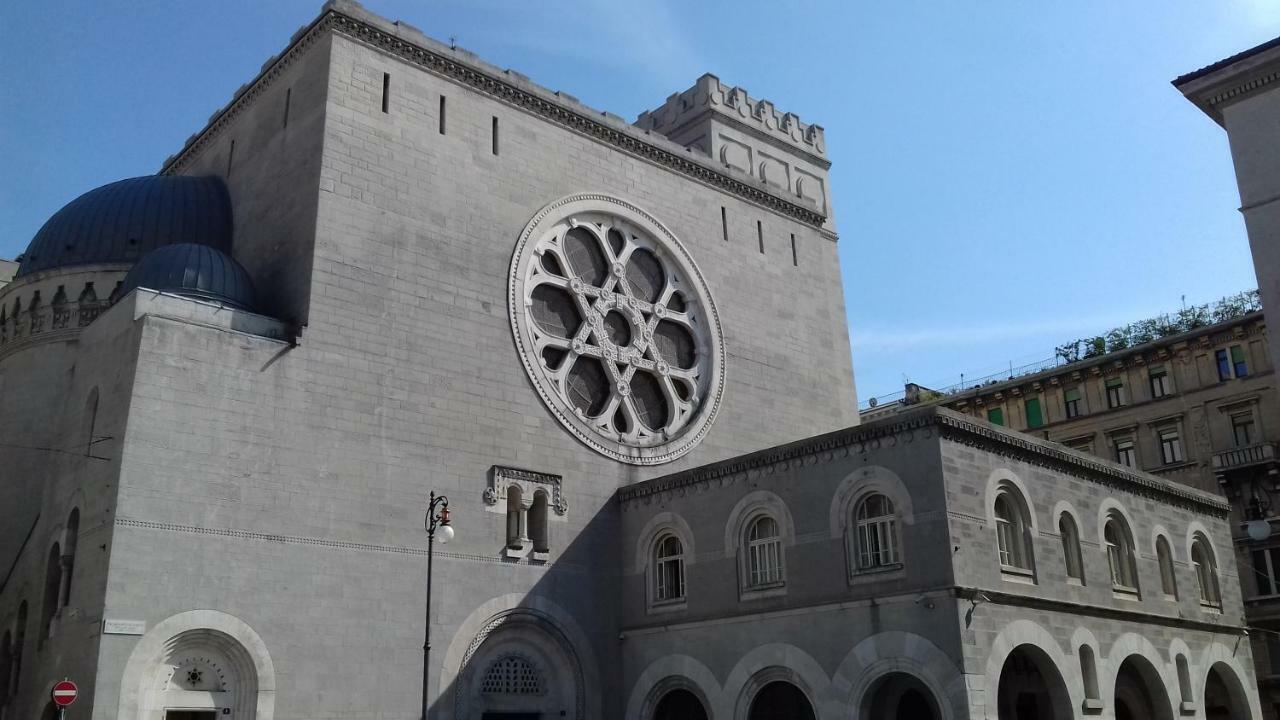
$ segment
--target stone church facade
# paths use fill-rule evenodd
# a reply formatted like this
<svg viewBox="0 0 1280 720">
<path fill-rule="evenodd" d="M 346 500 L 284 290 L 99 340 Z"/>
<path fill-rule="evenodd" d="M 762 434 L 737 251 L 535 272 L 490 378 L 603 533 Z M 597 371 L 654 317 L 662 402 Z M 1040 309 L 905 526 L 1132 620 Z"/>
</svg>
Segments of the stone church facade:
<svg viewBox="0 0 1280 720">
<path fill-rule="evenodd" d="M 1257 717 L 1225 501 L 937 409 L 858 427 L 822 129 L 707 75 L 631 125 L 346 2 L 332 2 L 154 176 L 111 183 L 70 202 L 38 232 L 0 296 L 0 718 L 50 717 L 49 686 L 66 676 L 79 682 L 86 718 L 416 718 L 421 694 L 425 613 L 433 640 L 427 694 L 433 718 L 882 718 Z M 425 609 L 425 508 L 429 492 L 448 495 L 457 538 L 436 548 L 433 605 Z"/>
</svg>

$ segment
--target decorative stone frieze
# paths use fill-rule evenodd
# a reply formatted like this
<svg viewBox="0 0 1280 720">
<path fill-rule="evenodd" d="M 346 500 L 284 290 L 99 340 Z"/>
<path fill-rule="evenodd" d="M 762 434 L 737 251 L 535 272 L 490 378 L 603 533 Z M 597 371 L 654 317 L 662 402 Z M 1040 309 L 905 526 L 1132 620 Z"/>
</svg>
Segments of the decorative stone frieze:
<svg viewBox="0 0 1280 720">
<path fill-rule="evenodd" d="M 505 514 L 508 490 L 513 486 L 520 488 L 522 499 L 528 503 L 532 503 L 535 491 L 540 488 L 546 489 L 550 500 L 550 504 L 556 515 L 564 517 L 567 512 L 567 502 L 562 495 L 562 476 L 515 468 L 495 465 L 490 470 L 488 487 L 484 490 L 483 497 L 487 511 Z"/>
</svg>

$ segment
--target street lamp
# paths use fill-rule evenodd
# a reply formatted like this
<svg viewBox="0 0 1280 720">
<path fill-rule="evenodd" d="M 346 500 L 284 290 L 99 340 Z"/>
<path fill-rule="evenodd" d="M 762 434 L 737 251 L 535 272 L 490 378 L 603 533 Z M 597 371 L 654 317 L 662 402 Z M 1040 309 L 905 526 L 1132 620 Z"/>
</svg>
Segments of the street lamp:
<svg viewBox="0 0 1280 720">
<path fill-rule="evenodd" d="M 449 501 L 445 495 L 436 495 L 432 490 L 425 522 L 428 538 L 428 559 L 426 593 L 426 614 L 421 702 L 422 706 L 421 720 L 428 720 L 429 698 L 429 670 L 431 618 L 431 602 L 434 542 L 438 531 L 442 545 L 453 539 L 455 533 L 450 521 Z"/>
</svg>

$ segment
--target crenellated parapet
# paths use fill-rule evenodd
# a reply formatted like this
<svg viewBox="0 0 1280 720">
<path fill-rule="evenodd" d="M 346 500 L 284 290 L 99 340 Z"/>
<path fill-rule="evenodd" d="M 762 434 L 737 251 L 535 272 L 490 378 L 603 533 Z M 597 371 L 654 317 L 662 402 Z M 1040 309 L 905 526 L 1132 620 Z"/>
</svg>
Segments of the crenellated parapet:
<svg viewBox="0 0 1280 720">
<path fill-rule="evenodd" d="M 781 142 L 822 159 L 827 158 L 823 128 L 819 125 L 803 123 L 796 114 L 778 110 L 771 101 L 751 97 L 745 88 L 726 86 L 716 76 L 708 73 L 701 76 L 690 89 L 670 96 L 661 107 L 641 113 L 634 125 L 671 137 L 704 112 L 717 112 Z"/>
</svg>

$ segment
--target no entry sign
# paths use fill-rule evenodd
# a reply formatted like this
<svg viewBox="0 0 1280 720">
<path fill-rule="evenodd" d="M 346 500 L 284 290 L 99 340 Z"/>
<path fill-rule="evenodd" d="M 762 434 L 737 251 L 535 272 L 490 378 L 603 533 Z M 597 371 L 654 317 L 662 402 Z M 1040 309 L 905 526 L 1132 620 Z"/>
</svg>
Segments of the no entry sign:
<svg viewBox="0 0 1280 720">
<path fill-rule="evenodd" d="M 74 703 L 78 695 L 78 688 L 71 680 L 65 680 L 54 684 L 51 694 L 53 702 L 60 707 L 65 707 Z"/>
</svg>

